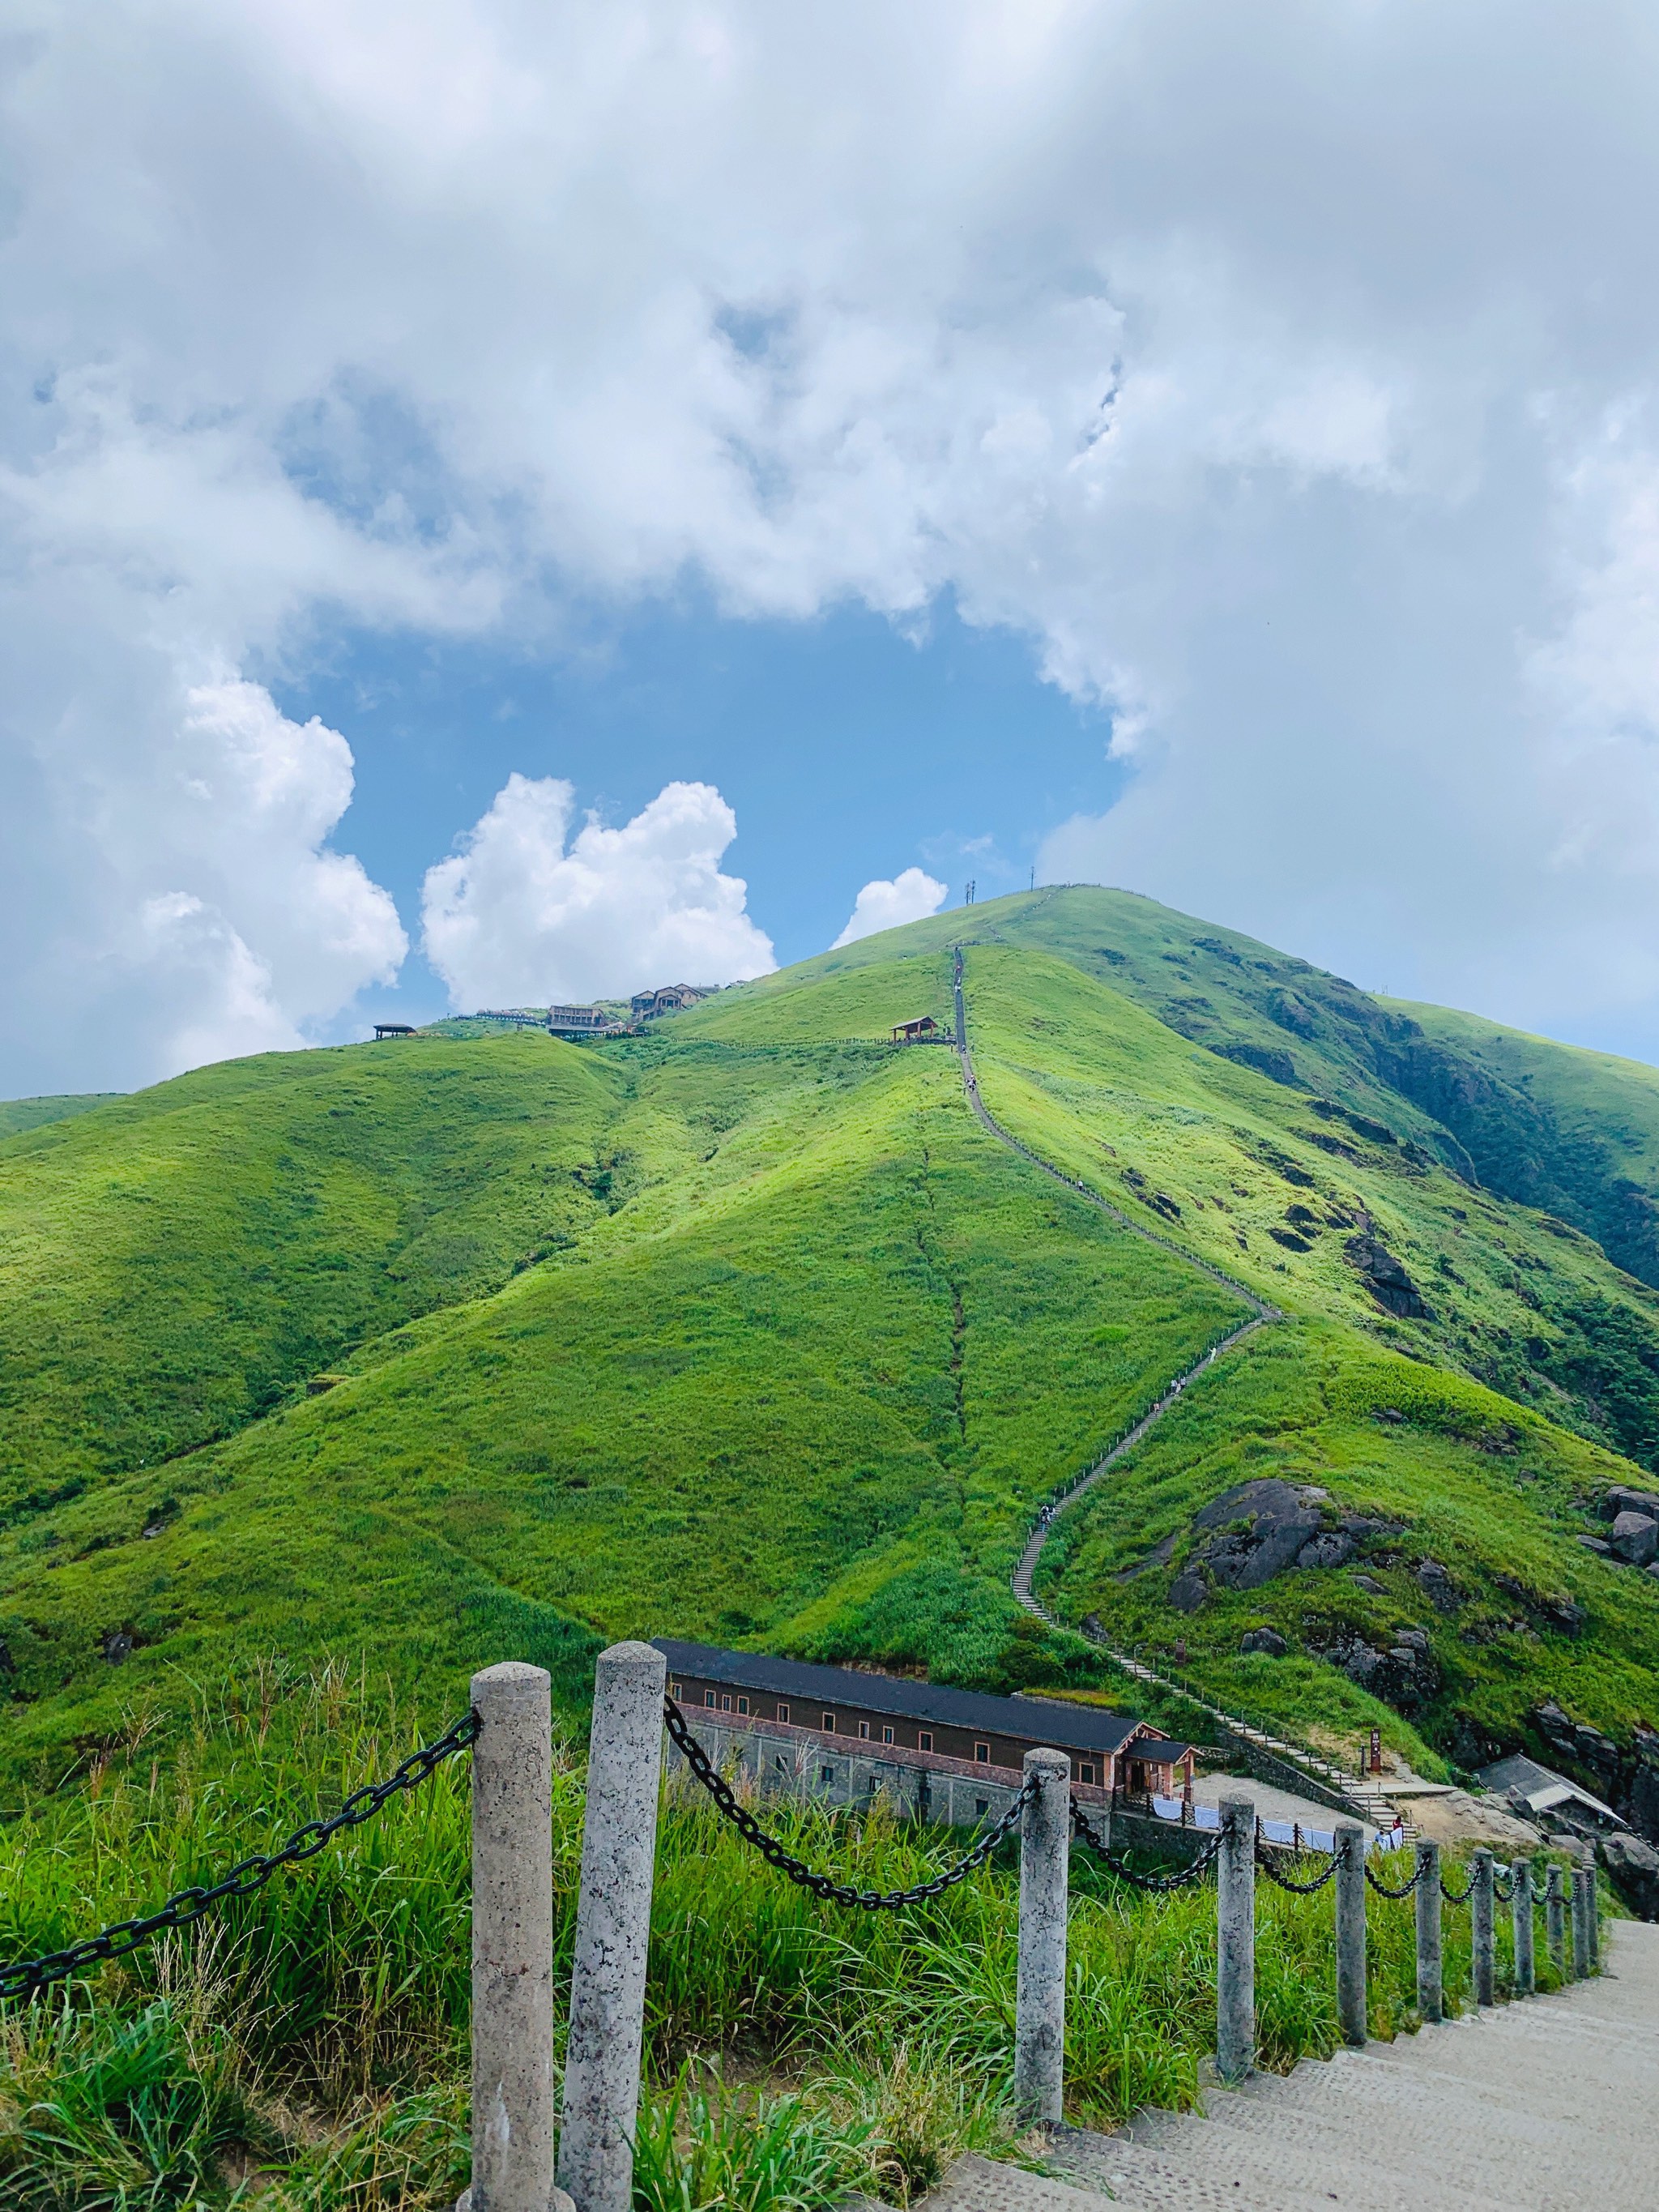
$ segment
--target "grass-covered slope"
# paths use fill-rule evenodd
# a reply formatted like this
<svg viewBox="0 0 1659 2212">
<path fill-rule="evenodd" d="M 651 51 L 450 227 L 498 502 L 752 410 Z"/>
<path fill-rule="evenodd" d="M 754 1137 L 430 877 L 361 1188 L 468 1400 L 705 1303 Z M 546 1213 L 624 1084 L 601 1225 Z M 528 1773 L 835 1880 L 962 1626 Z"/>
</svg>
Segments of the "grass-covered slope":
<svg viewBox="0 0 1659 2212">
<path fill-rule="evenodd" d="M 1159 1386 L 1237 1321 L 1237 1299 L 1016 1162 L 964 1113 L 951 1054 L 703 1043 L 688 1036 L 580 1060 L 626 1103 L 610 1128 L 617 1157 L 658 1161 L 628 1204 L 500 1291 L 369 1341 L 335 1385 L 165 1469 L 106 1477 L 78 1500 L 21 1517 L 4 1541 L 4 1635 L 16 1691 L 48 1700 L 18 1730 L 44 1747 L 71 1723 L 82 1734 L 170 1665 L 211 1666 L 238 1648 L 367 1649 L 397 1671 L 447 1662 L 453 1676 L 520 1619 L 497 1595 L 618 1634 L 666 1629 L 714 1637 L 785 1633 L 832 1649 L 843 1610 L 849 1636 L 881 1636 L 860 1610 L 877 1587 L 908 1573 L 915 1587 L 889 1656 L 994 1674 L 1016 1632 L 1005 1577 L 1032 1503 L 1078 1468 Z M 527 1051 L 507 1042 L 455 1048 L 523 1069 Z M 387 1085 L 420 1080 L 413 1054 L 383 1064 Z"/>
<path fill-rule="evenodd" d="M 593 1638 L 665 1631 L 909 1666 L 998 1686 L 1088 1676 L 1085 1649 L 1020 1616 L 1006 1583 L 1030 1514 L 1249 1310 L 1188 1253 L 1266 1296 L 1285 1316 L 1213 1368 L 1061 1528 L 1047 1566 L 1060 1613 L 1188 1652 L 1214 1688 L 1337 1739 L 1380 1721 L 1419 1757 L 1523 1740 L 1547 1697 L 1624 1742 L 1659 1712 L 1659 1584 L 1579 1545 L 1598 1489 L 1659 1461 L 1659 1297 L 1556 1210 L 1523 1206 L 1485 1183 L 1465 1139 L 1387 1074 L 1418 1050 L 1473 1051 L 1297 962 L 1118 892 L 1036 893 L 911 926 L 731 991 L 634 1037 L 574 1047 L 529 1034 L 444 1039 L 233 1062 L 0 1144 L 0 1677 L 11 1690 L 13 1772 L 60 1772 L 66 1747 L 119 1735 L 122 1711 L 256 1650 L 364 1651 L 397 1676 L 444 1686 L 509 1649 L 555 1663 L 572 1695 Z M 1214 1576 L 1199 1513 L 1236 1483 L 1268 1474 L 1328 1492 L 1323 1514 L 1376 1524 L 1338 1560 L 1237 1590 Z M 900 1019 L 951 1020 L 950 946 L 961 940 L 981 1093 L 1005 1127 L 1152 1233 L 1139 1236 L 1000 1144 L 969 1112 L 951 1052 L 886 1042 Z M 1268 1625 L 1287 1638 L 1285 1660 L 1241 1659 L 1240 1637 Z M 1422 1664 L 1364 1666 L 1407 1630 Z"/>
<path fill-rule="evenodd" d="M 0 1101 L 0 1140 L 83 1114 L 122 1095 L 112 1094 L 66 1094 Z"/>
</svg>

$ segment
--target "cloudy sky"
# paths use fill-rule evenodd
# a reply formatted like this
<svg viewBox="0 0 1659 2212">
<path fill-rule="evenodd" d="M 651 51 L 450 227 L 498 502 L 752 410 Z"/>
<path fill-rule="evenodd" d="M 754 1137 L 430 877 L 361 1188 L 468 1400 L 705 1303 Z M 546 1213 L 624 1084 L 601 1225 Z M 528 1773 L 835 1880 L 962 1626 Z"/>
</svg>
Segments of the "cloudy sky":
<svg viewBox="0 0 1659 2212">
<path fill-rule="evenodd" d="M 1064 878 L 1121 883 L 1389 988 L 1659 1060 L 1659 14 L 1641 0 L 1021 0 L 636 4 L 619 0 L 10 0 L 0 76 L 0 1092 L 134 1085 L 209 1057 L 360 1034 L 368 1018 L 744 975 L 958 897 Z"/>
</svg>

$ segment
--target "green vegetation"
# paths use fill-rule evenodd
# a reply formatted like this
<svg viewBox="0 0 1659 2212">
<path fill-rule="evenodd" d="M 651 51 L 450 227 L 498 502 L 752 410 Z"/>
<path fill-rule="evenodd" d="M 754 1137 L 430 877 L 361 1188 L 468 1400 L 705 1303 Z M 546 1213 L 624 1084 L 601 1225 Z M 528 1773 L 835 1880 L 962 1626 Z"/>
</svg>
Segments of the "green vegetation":
<svg viewBox="0 0 1659 2212">
<path fill-rule="evenodd" d="M 0 1139 L 73 1117 L 112 1100 L 121 1094 L 62 1095 L 0 1102 Z"/>
<path fill-rule="evenodd" d="M 1583 1548 L 1597 1489 L 1659 1462 L 1659 1292 L 1611 1261 L 1567 1205 L 1541 1212 L 1474 1180 L 1474 1100 L 1534 1093 L 1580 1152 L 1604 1106 L 1608 1143 L 1640 1167 L 1642 1070 L 1386 1006 L 1285 956 L 1121 893 L 1072 889 L 942 915 L 725 993 L 636 1036 L 575 1045 L 501 1030 L 227 1063 L 0 1143 L 0 1680 L 13 1697 L 0 1769 L 15 1790 L 56 1782 L 138 1701 L 222 1674 L 250 1649 L 349 1652 L 430 1695 L 507 1647 L 553 1665 L 574 1720 L 596 1638 L 662 1631 L 907 1667 L 988 1686 L 1124 1690 L 1099 1654 L 1021 1615 L 1006 1585 L 1030 1517 L 1249 1310 L 1189 1253 L 1271 1301 L 1285 1316 L 1206 1373 L 1166 1422 L 1063 1522 L 1046 1567 L 1060 1613 L 1188 1656 L 1211 1689 L 1343 1745 L 1374 1724 L 1426 1766 L 1524 1740 L 1544 1698 L 1626 1742 L 1659 1704 L 1659 1585 Z M 1198 1547 L 1191 1516 L 1234 1483 L 1281 1473 L 1391 1529 L 1352 1559 L 1171 1610 L 1170 1591 Z M 950 946 L 966 936 L 969 1016 L 983 1097 L 1007 1128 L 1150 1232 L 1139 1236 L 1000 1146 L 968 1112 L 950 1051 L 887 1043 L 902 1018 L 951 1018 Z M 1426 1640 L 1418 1681 L 1360 1687 L 1344 1654 L 1408 1628 Z M 1288 1637 L 1290 1659 L 1241 1658 L 1238 1638 L 1261 1625 Z M 1430 1059 L 1460 1097 L 1431 1112 Z"/>
<path fill-rule="evenodd" d="M 0 2195 L 20 2212 L 109 2212 L 140 2205 L 225 2206 L 245 2176 L 277 2212 L 378 2212 L 450 2203 L 465 2179 L 465 2044 L 469 1984 L 467 1789 L 459 1761 L 235 1908 L 0 2023 Z M 1008 2102 L 1017 1919 L 1015 1867 L 997 1863 L 928 1905 L 898 1914 L 836 1914 L 769 1869 L 708 1806 L 671 1793 L 662 1821 L 648 1984 L 647 2064 L 653 2090 L 641 2124 L 640 2212 L 708 2203 L 714 2182 L 758 2212 L 856 2186 L 902 2206 L 962 2148 L 1018 2150 Z M 150 1712 L 130 1713 L 121 1745 L 94 1757 L 84 1789 L 33 1802 L 0 1838 L 0 1954 L 27 1956 L 131 1911 L 315 1817 L 450 1717 L 401 1711 L 395 1692 L 330 1668 L 307 1677 L 259 1660 L 192 1698 L 164 1741 Z M 1110 2123 L 1142 2104 L 1190 2105 L 1214 2030 L 1212 1890 L 1151 1899 L 1094 1872 L 1079 1854 L 1067 2072 L 1078 2118 Z M 1279 2066 L 1337 2044 L 1329 1898 L 1297 1899 L 1263 1886 L 1256 1989 L 1264 2053 Z M 795 1850 L 866 1887 L 909 1885 L 951 1861 L 962 1838 L 774 1805 L 767 1814 Z M 1374 2032 L 1389 2035 L 1413 2021 L 1411 1907 L 1377 1905 L 1371 1915 L 1370 1999 Z M 580 1847 L 581 1774 L 562 1763 L 553 1789 L 557 1974 L 568 1977 Z M 1467 1915 L 1448 1911 L 1448 1987 L 1455 1996 L 1468 1977 Z"/>
</svg>

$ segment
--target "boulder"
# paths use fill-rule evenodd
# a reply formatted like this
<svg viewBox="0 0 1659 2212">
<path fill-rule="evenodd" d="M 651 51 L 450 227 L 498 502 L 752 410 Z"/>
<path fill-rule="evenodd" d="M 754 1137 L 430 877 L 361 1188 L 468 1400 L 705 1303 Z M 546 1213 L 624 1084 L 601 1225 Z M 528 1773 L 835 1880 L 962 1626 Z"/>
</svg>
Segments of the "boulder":
<svg viewBox="0 0 1659 2212">
<path fill-rule="evenodd" d="M 1245 1592 L 1260 1587 L 1297 1559 L 1304 1546 L 1322 1530 L 1319 1509 L 1306 1503 L 1292 1486 L 1277 1478 L 1264 1478 L 1231 1487 L 1194 1516 L 1194 1528 L 1222 1530 L 1207 1542 L 1194 1565 L 1201 1564 L 1213 1580 L 1226 1588 Z"/>
<path fill-rule="evenodd" d="M 1659 1494 L 1644 1492 L 1622 1485 L 1612 1485 L 1603 1492 L 1600 1503 L 1601 1517 L 1613 1521 L 1620 1512 L 1632 1511 L 1659 1520 Z"/>
<path fill-rule="evenodd" d="M 1437 1611 L 1449 1614 L 1457 1611 L 1462 1601 L 1448 1570 L 1440 1562 L 1426 1557 L 1419 1565 L 1416 1578 L 1419 1586 Z"/>
<path fill-rule="evenodd" d="M 1352 1554 L 1354 1548 L 1353 1539 L 1343 1530 L 1322 1532 L 1303 1546 L 1297 1557 L 1297 1565 L 1300 1569 L 1334 1568 L 1344 1565 Z"/>
<path fill-rule="evenodd" d="M 1240 1650 L 1242 1655 L 1260 1655 L 1275 1657 L 1285 1656 L 1290 1649 L 1286 1638 L 1270 1627 L 1264 1626 L 1247 1632 L 1241 1641 Z"/>
<path fill-rule="evenodd" d="M 1372 1595 L 1385 1595 L 1384 1586 L 1372 1577 L 1362 1572 L 1355 1572 L 1351 1578 L 1353 1586 Z"/>
<path fill-rule="evenodd" d="M 1598 1856 L 1624 1901 L 1645 1922 L 1659 1922 L 1659 1850 L 1638 1835 L 1620 1832 L 1601 1838 L 1597 1846 Z"/>
<path fill-rule="evenodd" d="M 1406 1632 L 1414 1638 L 1408 1644 L 1397 1632 L 1395 1643 L 1387 1650 L 1378 1650 L 1357 1634 L 1336 1643 L 1328 1656 L 1358 1686 L 1387 1702 L 1408 1718 L 1419 1714 L 1440 1688 L 1440 1674 L 1419 1632 Z"/>
<path fill-rule="evenodd" d="M 1206 1601 L 1209 1593 L 1207 1583 L 1196 1567 L 1189 1565 L 1171 1582 L 1168 1601 L 1174 1609 L 1184 1614 L 1196 1613 Z"/>
<path fill-rule="evenodd" d="M 1632 1510 L 1622 1510 L 1613 1520 L 1610 1538 L 1611 1551 L 1629 1564 L 1639 1567 L 1646 1567 L 1659 1553 L 1659 1521 L 1647 1515 Z"/>
<path fill-rule="evenodd" d="M 1577 1540 L 1581 1546 L 1595 1554 L 1605 1557 L 1610 1553 L 1610 1546 L 1601 1539 L 1586 1534 L 1579 1534 Z"/>
</svg>

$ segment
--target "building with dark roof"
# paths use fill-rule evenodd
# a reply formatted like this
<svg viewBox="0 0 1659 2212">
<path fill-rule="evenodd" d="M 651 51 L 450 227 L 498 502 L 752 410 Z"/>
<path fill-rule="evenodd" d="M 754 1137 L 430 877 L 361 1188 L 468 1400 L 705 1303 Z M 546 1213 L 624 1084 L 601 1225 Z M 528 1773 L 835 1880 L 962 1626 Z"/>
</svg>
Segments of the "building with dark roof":
<svg viewBox="0 0 1659 2212">
<path fill-rule="evenodd" d="M 1192 1750 L 1139 1720 L 1087 1705 L 1034 1697 L 1001 1698 L 884 1674 L 814 1664 L 659 1637 L 653 1641 L 668 1662 L 670 1692 L 694 1723 L 700 1711 L 715 1718 L 722 1730 L 774 1725 L 810 1733 L 826 1746 L 866 1747 L 884 1760 L 959 1763 L 1016 1782 L 1027 1750 L 1048 1746 L 1069 1753 L 1075 1781 L 1087 1787 L 1170 1796 L 1192 1775 Z"/>
</svg>

